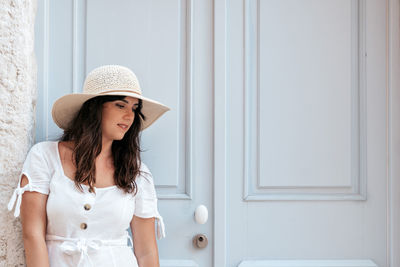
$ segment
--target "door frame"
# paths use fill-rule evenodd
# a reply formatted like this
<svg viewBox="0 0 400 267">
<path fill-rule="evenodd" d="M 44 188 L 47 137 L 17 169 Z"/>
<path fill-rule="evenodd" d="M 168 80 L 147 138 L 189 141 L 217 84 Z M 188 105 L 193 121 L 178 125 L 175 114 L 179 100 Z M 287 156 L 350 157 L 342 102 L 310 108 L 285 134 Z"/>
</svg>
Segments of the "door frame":
<svg viewBox="0 0 400 267">
<path fill-rule="evenodd" d="M 400 175 L 400 74 L 400 0 L 386 0 L 387 14 L 387 50 L 386 54 L 387 58 L 387 81 L 386 85 L 387 107 L 387 123 L 388 121 L 387 138 L 388 141 L 387 146 L 388 155 L 387 162 L 387 230 L 387 257 L 388 267 L 400 266 Z"/>
<path fill-rule="evenodd" d="M 227 223 L 227 206 L 228 156 L 227 152 L 229 140 L 228 123 L 229 96 L 227 65 L 227 33 L 228 27 L 227 23 L 228 7 L 229 0 L 213 0 L 214 29 L 213 42 L 214 92 L 214 127 L 213 138 L 214 142 L 213 153 L 214 160 L 213 165 L 213 219 L 214 217 L 213 226 L 213 246 L 212 255 L 213 266 L 227 266 L 227 257 L 228 239 L 226 227 Z"/>
</svg>

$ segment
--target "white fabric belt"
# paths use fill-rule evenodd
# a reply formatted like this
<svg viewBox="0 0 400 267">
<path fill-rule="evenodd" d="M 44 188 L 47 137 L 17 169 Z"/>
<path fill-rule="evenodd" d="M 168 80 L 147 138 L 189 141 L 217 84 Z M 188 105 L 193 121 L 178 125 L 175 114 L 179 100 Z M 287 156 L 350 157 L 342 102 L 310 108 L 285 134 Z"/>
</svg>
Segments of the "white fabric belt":
<svg viewBox="0 0 400 267">
<path fill-rule="evenodd" d="M 80 258 L 77 267 L 95 267 L 89 256 L 89 252 L 97 251 L 103 246 L 117 246 L 132 247 L 133 241 L 128 233 L 126 237 L 118 239 L 107 239 L 109 240 L 101 239 L 74 238 L 63 237 L 55 235 L 50 235 L 46 234 L 46 241 L 62 241 L 60 248 L 64 253 L 68 255 L 72 255 L 80 253 Z M 128 237 L 132 245 L 128 246 L 127 244 L 127 239 Z"/>
</svg>

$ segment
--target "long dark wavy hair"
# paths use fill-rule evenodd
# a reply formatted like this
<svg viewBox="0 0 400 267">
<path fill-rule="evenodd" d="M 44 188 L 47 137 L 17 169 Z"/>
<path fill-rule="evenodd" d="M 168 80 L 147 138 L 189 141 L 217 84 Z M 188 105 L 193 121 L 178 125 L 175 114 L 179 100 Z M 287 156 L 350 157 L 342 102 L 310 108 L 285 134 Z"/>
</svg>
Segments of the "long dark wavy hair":
<svg viewBox="0 0 400 267">
<path fill-rule="evenodd" d="M 82 106 L 78 113 L 61 136 L 60 141 L 74 141 L 75 145 L 72 155 L 72 159 L 76 169 L 74 181 L 77 188 L 83 193 L 82 183 L 87 182 L 89 186 L 89 191 L 95 193 L 94 185 L 95 181 L 95 160 L 102 150 L 102 133 L 101 129 L 102 113 L 103 104 L 106 102 L 125 99 L 125 96 L 97 96 L 86 101 Z M 115 171 L 114 174 L 114 181 L 117 187 L 122 189 L 127 193 L 137 192 L 136 177 L 141 174 L 140 167 L 141 162 L 140 153 L 140 130 L 142 126 L 142 119 L 146 119 L 141 111 L 142 107 L 142 100 L 139 98 L 139 105 L 135 110 L 134 122 L 121 140 L 114 140 L 112 144 L 112 153 Z"/>
</svg>

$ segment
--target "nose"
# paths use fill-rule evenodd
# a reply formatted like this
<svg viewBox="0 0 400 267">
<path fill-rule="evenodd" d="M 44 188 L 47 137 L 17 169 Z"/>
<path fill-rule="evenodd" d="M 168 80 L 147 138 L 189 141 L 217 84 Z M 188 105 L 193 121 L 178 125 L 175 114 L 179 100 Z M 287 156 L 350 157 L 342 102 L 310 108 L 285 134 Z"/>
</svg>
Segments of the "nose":
<svg viewBox="0 0 400 267">
<path fill-rule="evenodd" d="M 124 117 L 124 119 L 126 119 L 130 121 L 132 121 L 135 115 L 135 112 L 133 111 L 127 110 L 129 111 L 125 112 Z"/>
</svg>

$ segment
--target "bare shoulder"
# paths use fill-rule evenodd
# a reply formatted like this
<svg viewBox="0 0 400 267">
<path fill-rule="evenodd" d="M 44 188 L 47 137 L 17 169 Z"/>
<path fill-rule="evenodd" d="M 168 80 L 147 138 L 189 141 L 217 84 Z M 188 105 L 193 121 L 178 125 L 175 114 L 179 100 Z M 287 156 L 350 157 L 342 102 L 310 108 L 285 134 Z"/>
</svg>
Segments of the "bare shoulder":
<svg viewBox="0 0 400 267">
<path fill-rule="evenodd" d="M 74 141 L 60 141 L 59 144 L 60 149 L 70 150 L 72 151 L 74 147 Z"/>
<path fill-rule="evenodd" d="M 74 147 L 74 142 L 72 141 L 60 141 L 59 144 L 59 148 L 58 146 L 60 157 L 62 162 L 68 162 L 72 160 L 72 155 Z"/>
<path fill-rule="evenodd" d="M 72 141 L 60 141 L 59 144 L 59 151 L 61 155 L 70 154 L 73 152 L 74 146 L 74 142 Z"/>
</svg>

